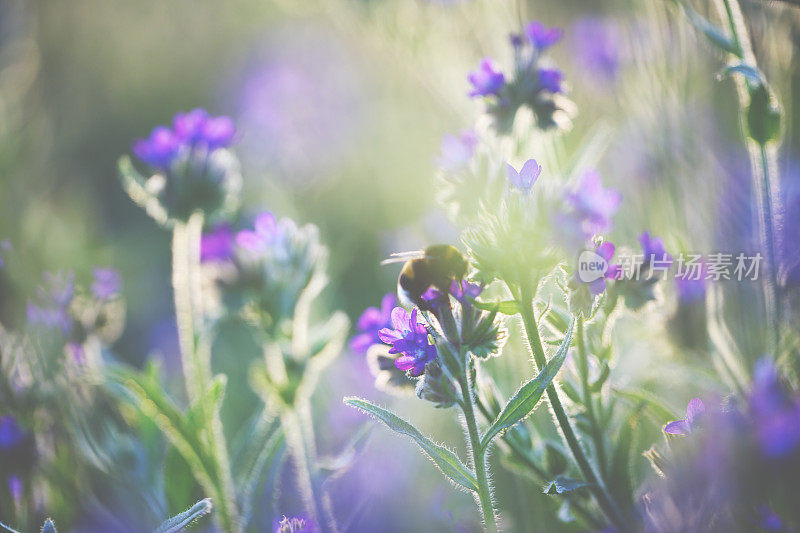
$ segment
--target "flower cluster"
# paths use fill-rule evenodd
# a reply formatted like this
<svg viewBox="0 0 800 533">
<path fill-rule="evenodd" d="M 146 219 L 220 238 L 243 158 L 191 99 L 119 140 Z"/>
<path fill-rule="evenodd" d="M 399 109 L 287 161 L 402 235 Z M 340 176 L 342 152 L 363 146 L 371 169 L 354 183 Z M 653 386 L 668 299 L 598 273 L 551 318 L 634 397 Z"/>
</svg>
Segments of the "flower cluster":
<svg viewBox="0 0 800 533">
<path fill-rule="evenodd" d="M 533 111 L 538 127 L 542 129 L 568 126 L 573 105 L 564 95 L 563 72 L 548 65 L 542 54 L 562 38 L 562 30 L 554 28 L 548 28 L 538 21 L 532 21 L 524 28 L 522 34 L 512 34 L 511 41 L 514 57 L 513 78 L 507 78 L 491 59 L 486 58 L 482 60 L 477 70 L 470 72 L 467 78 L 472 87 L 468 94 L 474 98 L 480 97 L 486 101 L 487 111 L 493 118 L 495 128 L 501 133 L 508 133 L 511 129 L 519 109 L 526 107 Z"/>
<path fill-rule="evenodd" d="M 378 335 L 381 341 L 391 346 L 389 354 L 401 354 L 395 361 L 395 366 L 400 370 L 410 372 L 411 376 L 418 377 L 423 373 L 427 364 L 435 359 L 437 355 L 436 347 L 430 342 L 428 331 L 424 323 L 418 316 L 418 310 L 414 309 L 410 315 L 401 307 L 397 307 L 392 310 L 391 316 L 393 329 L 389 328 L 384 328 L 379 331 Z"/>
<path fill-rule="evenodd" d="M 670 451 L 666 454 L 654 449 L 648 455 L 662 478 L 654 483 L 645 498 L 647 516 L 656 531 L 699 530 L 756 530 L 771 524 L 783 524 L 776 530 L 791 531 L 799 518 L 795 504 L 784 496 L 784 487 L 791 486 L 800 468 L 800 395 L 789 390 L 771 361 L 763 359 L 755 366 L 753 385 L 744 402 L 734 402 L 721 407 L 708 407 L 698 397 L 688 402 L 686 419 L 671 422 L 663 429 L 669 436 Z"/>
<path fill-rule="evenodd" d="M 245 229 L 235 232 L 227 225 L 217 226 L 203 236 L 201 243 L 201 255 L 220 290 L 221 301 L 226 309 L 237 311 L 244 309 L 260 323 L 269 329 L 277 326 L 281 320 L 292 318 L 298 300 L 306 289 L 317 290 L 322 287 L 313 287 L 315 279 L 322 280 L 319 276 L 327 261 L 327 250 L 319 241 L 317 228 L 310 224 L 300 227 L 289 218 L 277 219 L 271 212 L 262 212 L 254 218 L 252 229 Z M 217 268 L 221 264 L 232 268 Z"/>
<path fill-rule="evenodd" d="M 74 273 L 44 273 L 43 284 L 37 288 L 35 297 L 29 300 L 27 306 L 27 321 L 30 326 L 59 333 L 60 337 L 66 340 L 66 351 L 78 363 L 85 363 L 85 345 L 89 339 L 97 338 L 108 344 L 118 337 L 121 332 L 124 319 L 124 307 L 120 298 L 122 280 L 118 271 L 110 268 L 94 268 L 91 286 L 88 291 L 75 283 Z"/>
<path fill-rule="evenodd" d="M 195 109 L 189 112 L 176 114 L 171 127 L 156 126 L 147 138 L 135 141 L 132 147 L 133 154 L 154 172 L 148 180 L 139 175 L 125 159 L 121 160 L 120 168 L 127 190 L 133 199 L 145 207 L 152 216 L 161 222 L 172 221 L 186 221 L 194 213 L 200 211 L 210 218 L 231 211 L 235 206 L 241 186 L 238 161 L 227 149 L 235 139 L 235 129 L 231 118 L 223 116 L 212 117 L 204 109 Z"/>
</svg>

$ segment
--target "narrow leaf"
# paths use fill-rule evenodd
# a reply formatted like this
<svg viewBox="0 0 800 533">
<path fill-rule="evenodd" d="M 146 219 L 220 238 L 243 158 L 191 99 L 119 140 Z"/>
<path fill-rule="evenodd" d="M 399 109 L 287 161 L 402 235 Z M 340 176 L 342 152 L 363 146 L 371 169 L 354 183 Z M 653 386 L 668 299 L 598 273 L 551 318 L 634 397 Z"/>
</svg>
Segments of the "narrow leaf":
<svg viewBox="0 0 800 533">
<path fill-rule="evenodd" d="M 545 391 L 550 385 L 565 361 L 568 350 L 571 344 L 574 326 L 574 317 L 570 323 L 563 341 L 556 353 L 539 373 L 536 377 L 524 384 L 509 401 L 495 420 L 487 430 L 480 443 L 484 450 L 496 435 L 527 417 L 535 408 Z"/>
<path fill-rule="evenodd" d="M 363 399 L 355 397 L 345 397 L 343 403 L 361 410 L 380 420 L 395 432 L 409 436 L 418 444 L 423 451 L 447 477 L 457 484 L 470 490 L 478 492 L 477 482 L 473 474 L 459 459 L 453 451 L 433 442 L 412 425 L 391 412 Z"/>
<path fill-rule="evenodd" d="M 588 486 L 590 484 L 585 481 L 558 476 L 556 479 L 548 483 L 544 488 L 543 493 L 548 495 L 563 494 Z"/>
<path fill-rule="evenodd" d="M 189 509 L 163 522 L 154 533 L 176 533 L 181 531 L 195 520 L 211 512 L 212 508 L 212 504 L 210 499 L 206 498 L 198 502 Z"/>
</svg>

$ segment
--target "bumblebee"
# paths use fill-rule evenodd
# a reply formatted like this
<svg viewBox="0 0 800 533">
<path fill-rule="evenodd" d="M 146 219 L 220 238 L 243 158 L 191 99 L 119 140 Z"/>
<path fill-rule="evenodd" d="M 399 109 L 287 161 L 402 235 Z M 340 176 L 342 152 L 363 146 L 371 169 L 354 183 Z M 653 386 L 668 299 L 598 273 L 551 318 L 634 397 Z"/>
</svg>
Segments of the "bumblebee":
<svg viewBox="0 0 800 533">
<path fill-rule="evenodd" d="M 398 279 L 398 293 L 401 299 L 411 303 L 424 310 L 428 306 L 421 297 L 431 286 L 447 293 L 453 280 L 460 281 L 467 275 L 468 262 L 458 249 L 451 245 L 441 244 L 430 246 L 422 250 L 392 254 L 390 258 L 381 263 L 386 264 L 405 261 Z"/>
</svg>

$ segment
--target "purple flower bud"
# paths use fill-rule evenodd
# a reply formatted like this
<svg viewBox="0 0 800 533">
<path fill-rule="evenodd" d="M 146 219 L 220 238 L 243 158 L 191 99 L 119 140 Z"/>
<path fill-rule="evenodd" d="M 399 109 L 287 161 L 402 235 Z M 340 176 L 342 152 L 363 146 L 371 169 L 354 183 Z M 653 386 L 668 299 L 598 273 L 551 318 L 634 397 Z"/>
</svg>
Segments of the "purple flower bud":
<svg viewBox="0 0 800 533">
<path fill-rule="evenodd" d="M 21 479 L 16 475 L 13 474 L 8 477 L 7 482 L 8 489 L 11 494 L 13 499 L 17 502 L 22 497 L 23 491 L 23 485 Z"/>
<path fill-rule="evenodd" d="M 187 144 L 203 146 L 210 150 L 230 146 L 235 134 L 235 128 L 232 119 L 226 116 L 211 117 L 206 110 L 198 108 L 186 113 L 176 114 L 173 120 L 173 127 L 175 134 L 180 141 Z"/>
<path fill-rule="evenodd" d="M 437 354 L 436 347 L 430 343 L 427 330 L 423 322 L 418 320 L 418 311 L 415 307 L 410 316 L 403 307 L 396 307 L 392 312 L 391 316 L 394 329 L 386 328 L 381 329 L 378 334 L 381 341 L 392 346 L 389 354 L 403 354 L 395 360 L 395 365 L 399 370 L 408 371 L 415 377 L 420 375 L 424 372 L 426 364 L 436 358 Z"/>
<path fill-rule="evenodd" d="M 14 447 L 24 440 L 25 434 L 19 426 L 15 418 L 9 415 L 0 416 L 0 449 L 9 449 Z"/>
<path fill-rule="evenodd" d="M 474 299 L 478 297 L 483 290 L 483 286 L 479 284 L 470 282 L 466 280 L 461 280 L 460 282 L 453 280 L 450 287 L 449 292 L 455 299 L 463 304 L 470 299 Z"/>
<path fill-rule="evenodd" d="M 134 142 L 132 150 L 135 155 L 144 162 L 153 167 L 159 169 L 165 169 L 169 168 L 180 149 L 180 140 L 174 132 L 165 126 L 157 126 L 152 131 L 150 135 L 147 139 L 140 139 Z"/>
<path fill-rule="evenodd" d="M 567 203 L 572 209 L 572 217 L 579 223 L 581 232 L 589 239 L 594 235 L 608 231 L 611 227 L 611 219 L 618 209 L 622 199 L 621 195 L 617 190 L 604 188 L 599 174 L 592 169 L 583 173 L 575 190 L 567 194 L 566 199 Z"/>
<path fill-rule="evenodd" d="M 496 69 L 490 59 L 486 58 L 481 61 L 478 71 L 471 71 L 468 75 L 468 81 L 473 85 L 473 89 L 469 93 L 470 97 L 494 95 L 498 95 L 505 85 L 505 78 L 502 72 Z"/>
<path fill-rule="evenodd" d="M 506 175 L 512 187 L 522 192 L 527 193 L 531 191 L 534 184 L 541 172 L 542 168 L 535 159 L 530 159 L 524 163 L 520 171 L 517 171 L 512 165 L 507 163 L 506 168 Z"/>
<path fill-rule="evenodd" d="M 213 228 L 211 232 L 203 234 L 201 238 L 201 262 L 211 262 L 224 261 L 230 259 L 233 252 L 234 238 L 234 234 L 230 226 L 226 224 L 219 224 Z"/>
<path fill-rule="evenodd" d="M 559 69 L 544 68 L 538 69 L 539 86 L 544 90 L 554 93 L 561 93 L 562 91 L 563 74 Z"/>
<path fill-rule="evenodd" d="M 94 268 L 93 273 L 94 280 L 91 289 L 94 297 L 100 300 L 107 300 L 119 295 L 122 284 L 122 278 L 120 274 L 117 270 L 110 268 Z"/>
<path fill-rule="evenodd" d="M 269 249 L 279 239 L 279 228 L 275 216 L 269 212 L 265 212 L 257 215 L 254 225 L 254 230 L 244 230 L 237 233 L 235 240 L 236 244 L 245 250 L 253 254 L 257 254 L 262 253 Z"/>
<path fill-rule="evenodd" d="M 639 241 L 642 246 L 645 264 L 650 264 L 654 262 L 667 263 L 672 263 L 672 256 L 666 252 L 662 239 L 657 237 L 651 237 L 648 231 L 644 231 L 639 237 Z"/>
<path fill-rule="evenodd" d="M 388 293 L 382 298 L 380 308 L 372 307 L 365 310 L 358 320 L 356 327 L 359 333 L 352 338 L 350 342 L 350 346 L 353 352 L 360 354 L 365 354 L 371 345 L 380 343 L 380 339 L 378 334 L 381 329 L 392 327 L 391 314 L 393 309 L 397 303 L 397 297 L 392 293 Z"/>
<path fill-rule="evenodd" d="M 441 142 L 441 155 L 437 159 L 437 164 L 444 169 L 448 171 L 454 171 L 462 169 L 468 165 L 474 154 L 478 141 L 477 134 L 472 130 L 464 130 L 458 135 L 445 135 Z"/>
<path fill-rule="evenodd" d="M 698 398 L 694 398 L 688 403 L 686 411 L 686 418 L 681 420 L 670 422 L 664 427 L 664 431 L 669 434 L 682 435 L 689 435 L 693 430 L 697 429 L 699 422 L 705 414 L 706 411 L 703 402 Z"/>
<path fill-rule="evenodd" d="M 72 320 L 69 314 L 69 307 L 72 302 L 74 294 L 74 277 L 73 273 L 59 274 L 44 273 L 44 284 L 37 289 L 35 301 L 29 301 L 27 305 L 27 319 L 30 325 L 61 329 L 65 333 L 69 333 L 72 326 Z"/>
<path fill-rule="evenodd" d="M 558 28 L 548 28 L 542 23 L 538 21 L 532 21 L 525 27 L 525 34 L 529 42 L 539 50 L 542 51 L 557 43 L 561 38 L 563 34 L 562 30 Z"/>
</svg>

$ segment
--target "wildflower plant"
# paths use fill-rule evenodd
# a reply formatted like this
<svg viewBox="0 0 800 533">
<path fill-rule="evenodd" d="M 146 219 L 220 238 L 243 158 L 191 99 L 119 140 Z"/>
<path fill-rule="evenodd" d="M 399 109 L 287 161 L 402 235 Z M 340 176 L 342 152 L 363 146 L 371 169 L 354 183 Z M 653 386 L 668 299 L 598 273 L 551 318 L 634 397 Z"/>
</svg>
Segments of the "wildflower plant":
<svg viewBox="0 0 800 533">
<path fill-rule="evenodd" d="M 326 491 L 310 418 L 310 399 L 321 371 L 339 354 L 347 336 L 348 319 L 336 312 L 325 322 L 317 322 L 314 302 L 326 284 L 325 267 L 328 254 L 313 225 L 298 226 L 294 221 L 265 212 L 257 215 L 247 227 L 235 232 L 234 212 L 241 180 L 237 160 L 229 148 L 237 135 L 229 117 L 213 117 L 201 109 L 175 115 L 172 127 L 158 126 L 148 138 L 134 142 L 133 153 L 153 174 L 143 179 L 126 156 L 120 159 L 119 167 L 123 183 L 131 198 L 173 234 L 173 287 L 187 408 L 181 408 L 163 388 L 157 374 L 118 369 L 111 377 L 123 387 L 129 399 L 162 430 L 175 452 L 169 457 L 182 459 L 215 507 L 214 519 L 220 529 L 229 532 L 242 531 L 251 519 L 255 494 L 266 471 L 280 464 L 284 441 L 297 468 L 298 484 L 308 511 L 321 531 L 336 530 L 336 522 Z M 241 442 L 235 456 L 225 436 L 220 412 L 228 377 L 212 372 L 211 349 L 217 322 L 226 316 L 240 316 L 251 326 L 264 354 L 263 361 L 252 366 L 250 383 L 266 404 Z"/>
</svg>

